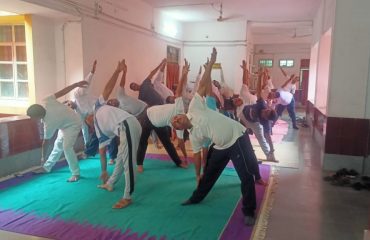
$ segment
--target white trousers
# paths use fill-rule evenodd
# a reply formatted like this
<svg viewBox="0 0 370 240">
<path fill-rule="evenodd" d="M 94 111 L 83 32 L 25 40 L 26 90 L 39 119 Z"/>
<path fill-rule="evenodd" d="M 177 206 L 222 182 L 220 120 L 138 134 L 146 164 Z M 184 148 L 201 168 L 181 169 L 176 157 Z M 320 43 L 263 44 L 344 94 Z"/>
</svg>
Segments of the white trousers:
<svg viewBox="0 0 370 240">
<path fill-rule="evenodd" d="M 134 190 L 135 174 L 135 170 L 137 158 L 137 151 L 139 144 L 142 129 L 140 124 L 136 118 L 130 117 L 120 124 L 119 132 L 120 142 L 114 170 L 107 183 L 108 185 L 113 186 L 119 179 L 123 172 L 124 173 L 125 179 L 125 185 L 123 198 L 127 199 L 131 199 L 131 195 Z"/>
<path fill-rule="evenodd" d="M 264 133 L 262 125 L 258 122 L 249 122 L 245 117 L 243 113 L 241 114 L 240 115 L 240 120 L 243 125 L 248 128 L 252 129 L 252 130 L 256 137 L 262 149 L 266 156 L 267 157 L 270 151 L 270 149 L 269 145 L 266 140 L 264 136 Z"/>
<path fill-rule="evenodd" d="M 53 149 L 47 160 L 43 166 L 46 171 L 50 172 L 52 168 L 60 158 L 63 152 L 67 161 L 69 165 L 69 169 L 74 176 L 80 175 L 80 170 L 76 154 L 73 148 L 78 135 L 82 125 L 75 125 L 67 128 L 58 130 L 58 135 L 56 140 L 55 140 Z"/>
</svg>

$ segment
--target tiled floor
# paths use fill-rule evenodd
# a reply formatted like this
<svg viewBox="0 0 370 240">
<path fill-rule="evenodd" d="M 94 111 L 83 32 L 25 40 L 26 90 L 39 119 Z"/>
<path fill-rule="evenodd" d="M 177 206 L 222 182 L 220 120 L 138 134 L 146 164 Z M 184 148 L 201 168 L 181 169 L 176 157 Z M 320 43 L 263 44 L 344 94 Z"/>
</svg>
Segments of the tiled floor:
<svg viewBox="0 0 370 240">
<path fill-rule="evenodd" d="M 291 141 L 295 141 L 298 148 L 300 165 L 299 163 L 299 169 L 285 168 L 279 168 L 278 182 L 275 194 L 275 199 L 271 213 L 268 227 L 266 239 L 273 240 L 286 240 L 291 239 L 308 240 L 362 240 L 364 235 L 364 230 L 369 228 L 370 216 L 370 191 L 363 190 L 358 192 L 349 187 L 341 187 L 333 186 L 329 183 L 322 180 L 322 177 L 328 175 L 329 173 L 322 172 L 320 158 L 320 147 L 313 142 L 309 129 L 302 128 L 298 131 L 294 131 L 290 128 L 286 140 Z"/>
</svg>

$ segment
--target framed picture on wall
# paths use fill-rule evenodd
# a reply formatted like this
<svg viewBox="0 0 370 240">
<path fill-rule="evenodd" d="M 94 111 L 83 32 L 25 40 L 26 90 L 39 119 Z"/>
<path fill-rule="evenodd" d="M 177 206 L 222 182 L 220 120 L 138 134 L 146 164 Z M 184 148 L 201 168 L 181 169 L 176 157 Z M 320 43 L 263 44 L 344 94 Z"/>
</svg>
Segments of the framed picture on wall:
<svg viewBox="0 0 370 240">
<path fill-rule="evenodd" d="M 167 46 L 167 62 L 174 63 L 179 63 L 180 51 L 180 49 L 172 46 Z"/>
</svg>

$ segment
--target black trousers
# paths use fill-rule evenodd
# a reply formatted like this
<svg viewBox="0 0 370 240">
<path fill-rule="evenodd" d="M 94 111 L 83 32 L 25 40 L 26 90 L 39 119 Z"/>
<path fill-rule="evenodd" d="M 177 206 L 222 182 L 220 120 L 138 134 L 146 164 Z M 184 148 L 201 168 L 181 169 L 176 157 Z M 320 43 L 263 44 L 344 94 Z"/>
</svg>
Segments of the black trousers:
<svg viewBox="0 0 370 240">
<path fill-rule="evenodd" d="M 256 208 L 256 196 L 254 179 L 254 175 L 259 172 L 257 160 L 252 147 L 248 134 L 243 134 L 230 148 L 221 150 L 215 149 L 210 149 L 203 177 L 201 179 L 197 188 L 193 193 L 189 200 L 193 203 L 198 203 L 204 199 L 212 188 L 231 158 L 237 173 L 241 181 L 241 190 L 243 198 L 242 202 L 243 206 L 242 210 L 244 215 L 253 216 Z"/>
<path fill-rule="evenodd" d="M 176 149 L 175 148 L 170 139 L 170 134 L 167 127 L 162 127 L 158 128 L 153 125 L 146 114 L 141 116 L 140 115 L 140 119 L 138 118 L 142 128 L 142 132 L 139 144 L 137 155 L 137 165 L 143 165 L 144 160 L 148 144 L 148 139 L 152 130 L 154 130 L 162 143 L 168 154 L 178 167 L 181 163 L 181 160 L 177 153 Z M 146 113 L 146 109 L 145 112 Z"/>
</svg>

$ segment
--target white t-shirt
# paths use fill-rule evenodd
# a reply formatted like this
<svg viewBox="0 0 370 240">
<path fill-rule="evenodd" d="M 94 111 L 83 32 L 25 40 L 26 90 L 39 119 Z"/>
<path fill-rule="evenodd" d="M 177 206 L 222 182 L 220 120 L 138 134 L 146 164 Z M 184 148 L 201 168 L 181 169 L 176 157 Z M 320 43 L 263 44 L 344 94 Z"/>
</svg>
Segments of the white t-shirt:
<svg viewBox="0 0 370 240">
<path fill-rule="evenodd" d="M 235 143 L 237 139 L 243 135 L 245 131 L 245 127 L 238 122 L 219 113 L 210 109 L 206 106 L 205 99 L 201 97 L 198 93 L 196 93 L 190 104 L 189 109 L 187 116 L 191 122 L 193 126 L 190 130 L 190 139 L 192 146 L 193 152 L 197 153 L 201 150 L 204 143 L 209 139 L 215 144 L 214 148 L 219 149 L 226 149 L 230 147 Z"/>
<path fill-rule="evenodd" d="M 104 99 L 101 95 L 96 102 L 94 108 L 95 114 L 94 125 L 97 136 L 99 140 L 99 148 L 103 147 L 110 143 L 110 140 L 114 137 L 119 135 L 118 128 L 119 130 L 119 124 L 125 120 L 130 117 L 134 117 L 134 116 L 123 110 L 119 108 L 108 105 L 106 105 L 106 101 Z"/>
<path fill-rule="evenodd" d="M 296 84 L 292 84 L 290 81 L 283 89 L 283 90 L 292 93 L 290 94 L 294 94 L 296 90 Z"/>
<path fill-rule="evenodd" d="M 144 102 L 138 99 L 133 97 L 126 94 L 124 89 L 121 87 L 120 86 L 117 90 L 117 99 L 119 102 L 120 103 L 119 108 L 135 116 L 137 116 L 143 112 L 147 106 L 148 105 Z"/>
<path fill-rule="evenodd" d="M 46 115 L 42 120 L 44 127 L 44 139 L 50 139 L 54 134 L 57 129 L 65 129 L 71 126 L 81 126 L 82 122 L 80 116 L 77 115 L 75 111 L 61 103 L 57 101 L 55 95 L 50 95 L 43 100 L 46 111 Z"/>
<path fill-rule="evenodd" d="M 292 100 L 293 96 L 290 92 L 285 91 L 281 89 L 279 89 L 278 92 L 280 93 L 280 97 L 278 98 L 277 99 L 276 104 L 280 104 L 285 106 L 289 104 Z"/>
<path fill-rule="evenodd" d="M 162 81 L 164 76 L 164 74 L 163 72 L 159 72 L 153 82 L 154 89 L 159 93 L 165 103 L 168 96 L 174 96 L 174 94 L 170 89 L 166 87 Z"/>
<path fill-rule="evenodd" d="M 171 121 L 172 117 L 178 114 L 184 114 L 184 107 L 182 99 L 182 97 L 179 97 L 175 99 L 175 103 L 174 104 L 170 104 L 158 105 L 150 107 L 147 109 L 147 113 L 148 117 L 152 124 L 156 127 L 160 127 L 171 126 L 172 128 Z"/>
<path fill-rule="evenodd" d="M 257 100 L 257 96 L 250 93 L 249 88 L 246 84 L 242 84 L 241 90 L 240 91 L 240 95 L 239 97 L 243 100 L 243 104 L 237 108 L 237 116 L 240 116 L 241 113 L 244 107 L 244 106 L 249 105 L 255 104 Z"/>
<path fill-rule="evenodd" d="M 88 82 L 88 86 L 86 88 L 80 87 L 75 90 L 74 95 L 75 100 L 77 107 L 77 113 L 78 111 L 81 115 L 92 114 L 93 112 L 93 108 L 97 98 L 90 93 L 90 86 L 93 75 L 94 74 L 90 72 L 86 77 L 84 80 Z"/>
</svg>

